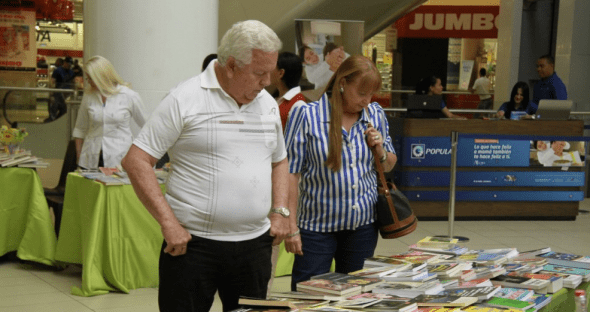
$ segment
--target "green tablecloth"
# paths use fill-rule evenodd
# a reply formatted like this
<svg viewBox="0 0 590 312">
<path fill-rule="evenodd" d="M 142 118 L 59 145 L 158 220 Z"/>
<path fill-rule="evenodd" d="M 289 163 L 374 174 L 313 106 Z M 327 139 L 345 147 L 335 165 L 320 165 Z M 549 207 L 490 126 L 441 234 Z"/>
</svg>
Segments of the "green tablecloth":
<svg viewBox="0 0 590 312">
<path fill-rule="evenodd" d="M 0 168 L 0 256 L 12 251 L 17 251 L 17 255 L 20 259 L 33 261 L 53 266 L 56 242 L 56 237 L 40 178 L 35 170 L 28 168 Z"/>
<path fill-rule="evenodd" d="M 575 291 L 576 290 L 563 288 L 557 292 L 553 295 L 552 300 L 548 305 L 539 311 L 542 312 L 574 312 L 576 311 L 574 295 Z M 583 289 L 586 291 L 587 297 L 590 292 L 590 282 L 584 282 L 577 287 L 577 289 Z M 590 311 L 590 306 L 587 310 Z"/>
<path fill-rule="evenodd" d="M 135 194 L 131 185 L 109 186 L 84 178 L 74 173 L 70 173 L 67 179 L 63 213 L 59 237 L 55 255 L 56 260 L 73 263 L 82 263 L 82 288 L 72 287 L 72 295 L 89 296 L 103 294 L 116 290 L 128 293 L 130 289 L 158 286 L 158 258 L 163 239 L 159 225 L 143 206 Z"/>
</svg>

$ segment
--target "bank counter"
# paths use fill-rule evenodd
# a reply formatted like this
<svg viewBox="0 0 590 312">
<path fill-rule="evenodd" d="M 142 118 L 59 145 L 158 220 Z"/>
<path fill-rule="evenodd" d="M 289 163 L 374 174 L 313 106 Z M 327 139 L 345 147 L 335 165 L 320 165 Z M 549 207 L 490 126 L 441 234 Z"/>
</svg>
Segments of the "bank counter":
<svg viewBox="0 0 590 312">
<path fill-rule="evenodd" d="M 455 206 L 455 220 L 508 220 L 512 219 L 527 220 L 575 220 L 578 212 L 579 202 L 583 200 L 586 181 L 586 166 L 545 167 L 538 162 L 536 151 L 527 136 L 553 136 L 557 139 L 567 141 L 567 137 L 583 137 L 583 120 L 553 121 L 527 120 L 472 120 L 389 118 L 390 131 L 398 157 L 398 165 L 388 176 L 410 200 L 416 216 L 422 220 L 443 220 L 448 218 L 449 202 L 451 154 L 451 134 L 454 130 L 460 134 L 457 155 Z M 579 148 L 579 153 L 584 161 L 584 142 L 569 142 L 568 146 Z M 471 134 L 482 134 L 486 139 L 479 139 Z M 469 134 L 466 139 L 461 139 L 461 134 Z M 515 135 L 522 136 L 521 140 L 514 140 Z M 490 139 L 490 135 L 498 135 L 497 139 Z"/>
</svg>

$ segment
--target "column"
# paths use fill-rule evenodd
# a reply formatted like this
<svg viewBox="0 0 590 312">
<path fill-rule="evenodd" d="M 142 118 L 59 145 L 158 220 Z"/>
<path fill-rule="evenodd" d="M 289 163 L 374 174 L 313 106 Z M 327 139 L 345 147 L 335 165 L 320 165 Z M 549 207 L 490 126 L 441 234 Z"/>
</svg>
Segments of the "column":
<svg viewBox="0 0 590 312">
<path fill-rule="evenodd" d="M 86 60 L 95 55 L 101 55 L 109 60 L 123 79 L 131 84 L 132 89 L 139 93 L 146 107 L 146 113 L 150 115 L 168 91 L 182 81 L 200 73 L 203 59 L 209 54 L 217 52 L 218 40 L 218 0 L 179 0 L 173 1 L 147 0 L 90 0 L 84 2 L 84 59 Z"/>
<path fill-rule="evenodd" d="M 575 105 L 572 111 L 589 111 L 590 107 L 588 87 L 588 81 L 590 81 L 590 19 L 587 18 L 590 11 L 590 2 L 586 0 L 561 0 L 559 6 L 559 12 L 557 32 L 555 63 L 555 70 L 558 75 L 563 81 L 567 89 L 568 95 L 568 99 L 574 101 Z"/>
<path fill-rule="evenodd" d="M 498 109 L 504 101 L 510 98 L 511 89 L 518 80 L 519 57 L 520 47 L 523 1 L 521 0 L 500 0 L 500 12 L 498 18 L 498 47 L 496 67 L 496 84 L 494 93 L 494 109 Z"/>
</svg>

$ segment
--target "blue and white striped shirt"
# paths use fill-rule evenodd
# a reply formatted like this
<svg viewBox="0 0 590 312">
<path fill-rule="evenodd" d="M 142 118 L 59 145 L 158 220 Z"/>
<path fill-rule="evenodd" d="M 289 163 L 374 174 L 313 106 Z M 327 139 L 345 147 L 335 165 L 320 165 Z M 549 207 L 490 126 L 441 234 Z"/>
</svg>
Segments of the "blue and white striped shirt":
<svg viewBox="0 0 590 312">
<path fill-rule="evenodd" d="M 294 106 L 286 128 L 286 145 L 288 153 L 290 173 L 300 173 L 299 194 L 297 214 L 299 227 L 306 230 L 318 232 L 333 232 L 343 230 L 353 230 L 360 226 L 374 223 L 374 207 L 377 197 L 377 182 L 373 156 L 366 142 L 364 133 L 367 129 L 369 120 L 385 139 L 384 150 L 395 153 L 389 133 L 388 123 L 383 110 L 378 103 L 371 103 L 367 110 L 363 110 L 359 119 L 352 127 L 349 134 L 342 128 L 343 141 L 342 148 L 342 169 L 336 172 L 324 165 L 329 151 L 329 139 L 330 103 L 325 93 L 319 101 L 300 105 Z M 365 115 L 368 109 L 369 116 Z"/>
</svg>

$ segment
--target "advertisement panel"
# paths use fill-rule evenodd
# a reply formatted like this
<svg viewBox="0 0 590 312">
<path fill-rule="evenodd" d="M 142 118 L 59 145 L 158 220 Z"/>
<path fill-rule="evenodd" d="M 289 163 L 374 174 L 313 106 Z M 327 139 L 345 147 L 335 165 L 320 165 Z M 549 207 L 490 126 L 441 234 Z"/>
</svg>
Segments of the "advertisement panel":
<svg viewBox="0 0 590 312">
<path fill-rule="evenodd" d="M 497 27 L 499 11 L 499 6 L 449 6 L 423 5 L 394 22 L 398 32 L 398 38 L 497 38 L 498 32 L 498 27 Z"/>
<path fill-rule="evenodd" d="M 0 9 L 0 70 L 35 70 L 36 66 L 36 57 L 35 16 L 35 12 L 34 8 L 21 8 L 12 10 L 6 9 Z"/>
<path fill-rule="evenodd" d="M 456 186 L 463 187 L 475 186 L 492 187 L 505 187 L 509 186 L 528 187 L 584 187 L 585 177 L 585 172 L 526 171 L 491 171 L 487 172 L 479 171 L 458 171 L 456 174 Z M 400 173 L 399 186 L 419 187 L 432 186 L 444 186 L 446 187 L 450 185 L 450 171 L 408 171 Z"/>
</svg>

